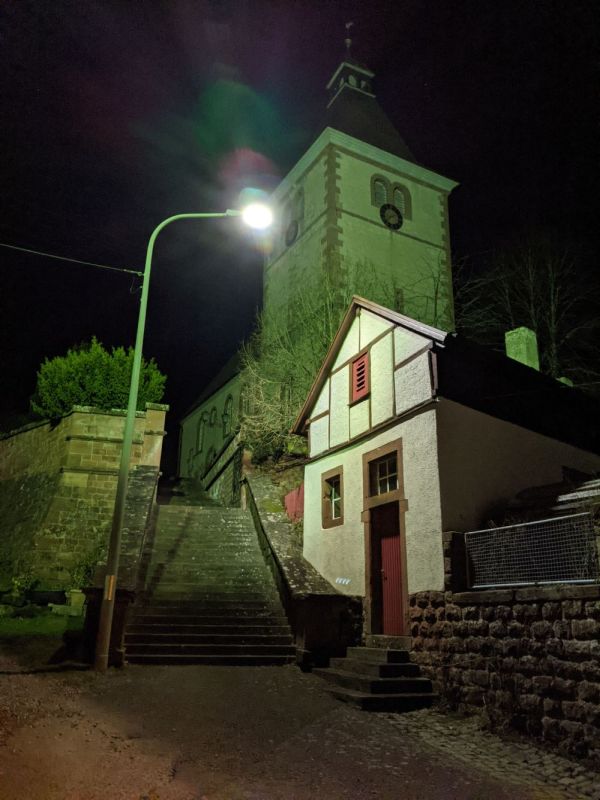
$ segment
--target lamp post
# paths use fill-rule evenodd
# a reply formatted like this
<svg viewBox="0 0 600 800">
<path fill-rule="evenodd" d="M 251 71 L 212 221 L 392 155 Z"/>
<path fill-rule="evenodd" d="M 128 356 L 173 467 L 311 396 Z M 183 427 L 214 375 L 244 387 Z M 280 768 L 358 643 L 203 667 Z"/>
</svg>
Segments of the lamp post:
<svg viewBox="0 0 600 800">
<path fill-rule="evenodd" d="M 170 223 L 184 219 L 198 219 L 232 217 L 241 216 L 247 225 L 256 228 L 266 228 L 271 224 L 272 215 L 268 207 L 260 203 L 251 203 L 242 211 L 229 209 L 224 212 L 206 213 L 185 213 L 172 216 L 162 221 L 154 230 L 149 239 L 145 263 L 131 378 L 114 508 L 107 560 L 107 564 L 96 644 L 94 668 L 99 671 L 106 671 L 108 664 L 111 632 L 114 609 L 121 544 L 121 540 L 129 473 L 129 465 L 138 395 L 151 267 L 154 244 L 159 233 Z"/>
</svg>

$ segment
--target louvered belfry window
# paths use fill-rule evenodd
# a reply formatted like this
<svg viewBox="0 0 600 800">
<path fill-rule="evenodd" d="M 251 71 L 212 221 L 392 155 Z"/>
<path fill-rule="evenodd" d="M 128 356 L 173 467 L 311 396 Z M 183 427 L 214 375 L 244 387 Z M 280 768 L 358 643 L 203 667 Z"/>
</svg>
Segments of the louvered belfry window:
<svg viewBox="0 0 600 800">
<path fill-rule="evenodd" d="M 352 362 L 352 369 L 351 402 L 355 402 L 360 400 L 369 394 L 369 369 L 368 352 L 361 356 Z"/>
</svg>

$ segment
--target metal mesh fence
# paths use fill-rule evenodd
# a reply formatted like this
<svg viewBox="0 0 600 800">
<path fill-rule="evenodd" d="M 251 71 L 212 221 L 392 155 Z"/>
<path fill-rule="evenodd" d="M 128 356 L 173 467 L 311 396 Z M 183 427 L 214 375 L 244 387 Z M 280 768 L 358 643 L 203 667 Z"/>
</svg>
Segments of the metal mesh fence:
<svg viewBox="0 0 600 800">
<path fill-rule="evenodd" d="M 583 582 L 595 582 L 600 579 L 599 562 L 599 540 L 595 533 L 591 516 L 586 513 L 572 515 L 508 526 L 469 532 L 464 535 L 470 588 L 484 588 L 554 583 Z"/>
</svg>

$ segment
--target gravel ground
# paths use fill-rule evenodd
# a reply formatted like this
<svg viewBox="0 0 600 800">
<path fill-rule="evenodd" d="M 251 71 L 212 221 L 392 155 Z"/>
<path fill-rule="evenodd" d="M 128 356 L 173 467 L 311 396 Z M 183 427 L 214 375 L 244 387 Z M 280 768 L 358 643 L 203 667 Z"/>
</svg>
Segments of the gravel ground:
<svg viewBox="0 0 600 800">
<path fill-rule="evenodd" d="M 368 714 L 333 700 L 321 680 L 291 667 L 131 667 L 101 675 L 91 672 L 5 674 L 19 666 L 0 656 L 0 800 L 182 800 L 400 800 L 552 800 L 591 796 L 574 794 L 575 786 L 562 786 L 557 772 L 549 784 L 542 780 L 543 760 L 538 763 L 535 775 L 526 763 L 502 760 L 517 746 L 478 732 L 470 721 L 458 732 L 460 722 L 432 712 L 401 715 Z"/>
</svg>

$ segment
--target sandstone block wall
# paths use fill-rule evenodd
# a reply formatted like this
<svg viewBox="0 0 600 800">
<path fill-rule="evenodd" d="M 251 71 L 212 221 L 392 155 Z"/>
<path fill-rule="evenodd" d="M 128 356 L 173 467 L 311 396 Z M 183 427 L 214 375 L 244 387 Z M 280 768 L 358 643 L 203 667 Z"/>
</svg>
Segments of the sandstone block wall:
<svg viewBox="0 0 600 800">
<path fill-rule="evenodd" d="M 123 411 L 107 412 L 85 407 L 75 407 L 71 413 L 57 422 L 45 422 L 10 433 L 0 439 L 0 591 L 9 588 L 12 577 L 28 574 L 38 582 L 38 589 L 54 590 L 72 587 L 73 572 L 106 545 L 112 517 L 125 416 Z M 131 539 L 141 536 L 158 477 L 166 406 L 149 404 L 147 410 L 137 414 L 131 460 L 131 469 L 124 535 L 125 562 L 136 549 Z"/>
<path fill-rule="evenodd" d="M 485 712 L 494 727 L 510 726 L 554 744 L 564 751 L 591 759 L 600 767 L 600 585 L 564 585 L 470 592 L 422 592 L 411 596 L 409 609 L 413 644 L 413 659 L 434 682 L 438 690 L 454 709 L 467 712 Z"/>
</svg>

